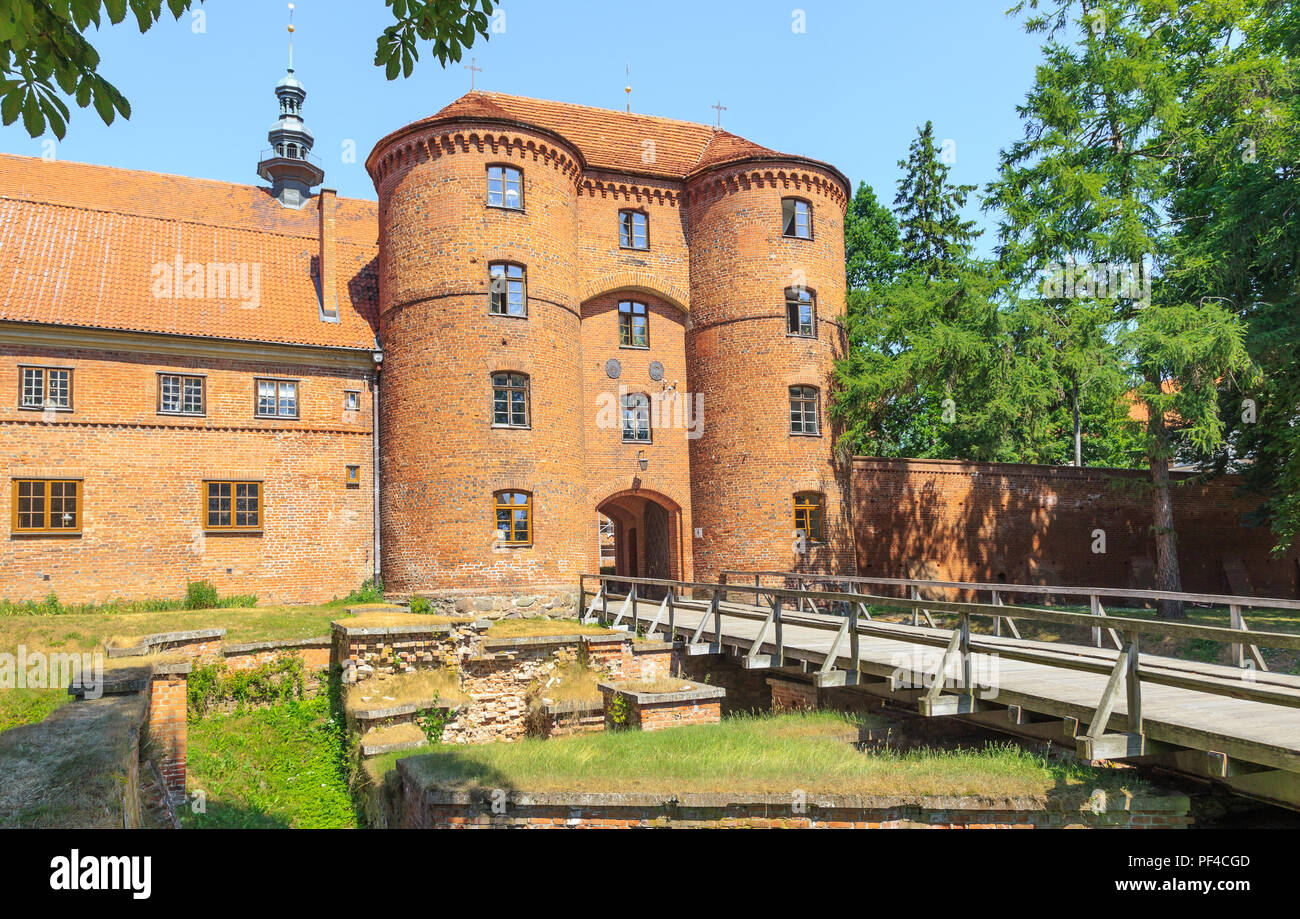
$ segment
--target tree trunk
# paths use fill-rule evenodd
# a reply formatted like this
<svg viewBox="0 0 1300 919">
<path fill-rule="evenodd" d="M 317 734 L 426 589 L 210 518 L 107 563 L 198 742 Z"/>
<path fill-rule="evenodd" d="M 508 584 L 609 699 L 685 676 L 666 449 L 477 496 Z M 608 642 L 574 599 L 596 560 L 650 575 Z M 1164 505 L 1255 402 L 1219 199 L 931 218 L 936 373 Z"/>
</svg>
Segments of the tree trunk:
<svg viewBox="0 0 1300 919">
<path fill-rule="evenodd" d="M 1162 411 L 1159 407 L 1148 403 L 1149 460 L 1152 480 L 1153 528 L 1156 544 L 1156 585 L 1159 590 L 1178 592 L 1182 590 L 1170 487 L 1168 449 L 1169 437 Z M 1157 616 L 1163 619 L 1186 619 L 1186 614 L 1183 602 L 1178 600 L 1158 600 L 1157 605 Z M 1162 384 L 1158 376 L 1147 375 L 1147 381 L 1158 388 Z"/>
<path fill-rule="evenodd" d="M 1074 464 L 1077 467 L 1082 467 L 1081 437 L 1080 401 L 1079 384 L 1076 378 L 1072 384 L 1073 422 Z"/>
</svg>

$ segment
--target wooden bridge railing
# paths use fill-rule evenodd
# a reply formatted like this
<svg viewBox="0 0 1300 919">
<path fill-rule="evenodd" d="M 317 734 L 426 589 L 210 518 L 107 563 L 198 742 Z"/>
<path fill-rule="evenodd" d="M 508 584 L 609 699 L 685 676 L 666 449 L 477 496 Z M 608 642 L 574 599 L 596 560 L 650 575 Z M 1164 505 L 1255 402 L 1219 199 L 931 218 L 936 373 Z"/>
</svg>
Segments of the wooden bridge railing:
<svg viewBox="0 0 1300 919">
<path fill-rule="evenodd" d="M 825 575 L 801 572 L 724 570 L 720 574 L 720 581 L 727 584 L 735 578 L 753 578 L 756 585 L 765 577 L 779 577 L 798 586 L 818 584 L 846 585 L 852 593 L 857 585 L 883 586 L 905 589 L 912 599 L 921 599 L 921 590 L 959 590 L 989 593 L 993 604 L 1002 605 L 1006 598 L 1019 594 L 1033 596 L 1070 596 L 1087 597 L 1091 616 L 1110 618 L 1102 599 L 1155 600 L 1178 600 L 1189 603 L 1227 607 L 1231 628 L 1243 632 L 1252 632 L 1242 612 L 1245 608 L 1300 609 L 1300 601 L 1283 599 L 1136 589 L 1012 584 L 1006 583 L 941 581 L 936 580 Z M 1257 642 L 1239 641 L 1232 643 L 1234 665 L 1268 671 Z M 1103 632 L 1107 634 L 1117 650 L 1122 646 L 1118 631 L 1109 625 L 1103 626 L 1095 620 L 1090 626 L 1093 646 L 1103 647 Z M 1013 637 L 1021 637 L 1011 616 L 994 619 L 994 633 L 999 635 L 1004 621 Z M 913 624 L 919 624 L 918 613 L 933 627 L 934 623 L 926 608 L 919 608 L 913 614 Z"/>
<path fill-rule="evenodd" d="M 677 637 L 676 610 L 680 607 L 705 610 L 686 644 L 691 653 L 722 653 L 724 645 L 722 617 L 762 622 L 756 639 L 752 640 L 742 663 L 749 668 L 783 667 L 787 656 L 784 628 L 791 625 L 836 633 L 813 681 L 819 686 L 856 685 L 862 678 L 859 639 L 864 635 L 945 648 L 937 669 L 923 680 L 925 691 L 919 701 L 923 715 L 960 714 L 978 711 L 973 655 L 978 653 L 1044 664 L 1062 669 L 1110 674 L 1086 733 L 1079 738 L 1080 753 L 1090 760 L 1137 755 L 1143 750 L 1141 686 L 1145 682 L 1300 708 L 1300 694 L 1256 681 L 1252 670 L 1236 680 L 1141 664 L 1138 636 L 1143 633 L 1232 644 L 1240 642 L 1240 630 L 1171 621 L 1108 616 L 1108 627 L 1124 636 L 1115 663 L 1081 655 L 1046 654 L 1042 651 L 971 634 L 971 617 L 1007 618 L 1092 627 L 1095 615 L 1017 606 L 881 596 L 862 593 L 744 585 L 744 593 L 754 592 L 759 611 L 730 603 L 724 612 L 723 597 L 739 585 L 611 575 L 580 575 L 579 600 L 583 621 L 610 620 L 611 601 L 620 606 L 612 624 L 619 625 L 630 615 L 634 633 L 647 620 L 647 634 L 662 628 L 672 637 Z M 958 626 L 945 636 L 941 630 L 914 629 L 900 636 L 897 624 L 878 623 L 857 614 L 868 605 L 918 610 L 922 608 L 958 616 Z M 1300 651 L 1300 633 L 1253 632 L 1252 637 L 1263 646 Z M 637 590 L 645 586 L 666 592 L 652 620 L 641 619 Z M 1106 733 L 1122 683 L 1126 694 L 1128 731 L 1121 734 Z M 802 603 L 843 603 L 849 612 L 836 621 L 821 613 L 804 613 Z M 852 670 L 845 672 L 838 663 L 842 653 L 850 658 Z M 961 695 L 942 696 L 944 689 L 961 689 Z M 700 641 L 711 624 L 713 642 Z M 774 654 L 762 653 L 770 635 Z M 617 596 L 611 588 L 616 585 L 628 592 Z M 787 601 L 797 606 L 794 612 L 784 611 Z M 955 666 L 961 677 L 946 676 Z"/>
</svg>

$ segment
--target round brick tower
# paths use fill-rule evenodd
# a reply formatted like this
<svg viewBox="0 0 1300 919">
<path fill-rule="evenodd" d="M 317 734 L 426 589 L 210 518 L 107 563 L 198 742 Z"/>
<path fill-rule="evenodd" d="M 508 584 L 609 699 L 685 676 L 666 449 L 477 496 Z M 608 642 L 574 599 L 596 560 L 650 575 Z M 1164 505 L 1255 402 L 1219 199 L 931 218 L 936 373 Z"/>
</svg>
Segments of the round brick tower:
<svg viewBox="0 0 1300 919">
<path fill-rule="evenodd" d="M 855 567 L 851 519 L 850 460 L 837 449 L 838 431 L 827 422 L 834 361 L 845 353 L 845 283 L 843 222 L 850 184 L 840 173 L 823 163 L 783 156 L 751 156 L 698 170 L 689 179 L 687 215 L 690 234 L 691 329 L 687 343 L 689 389 L 704 396 L 702 436 L 690 442 L 696 580 L 715 581 L 723 569 L 761 569 L 853 574 Z M 817 433 L 793 432 L 789 388 L 798 386 L 815 390 Z M 803 541 L 795 535 L 794 496 L 821 503 L 822 537 Z M 813 304 L 812 328 L 790 327 L 787 312 L 788 290 L 797 298 L 803 289 Z M 804 202 L 794 227 L 792 211 L 783 212 L 783 199 Z"/>
<path fill-rule="evenodd" d="M 386 589 L 402 593 L 504 594 L 572 590 L 586 558 L 582 402 L 576 244 L 576 186 L 582 155 L 559 135 L 512 120 L 486 102 L 465 111 L 448 110 L 394 132 L 377 144 L 366 163 L 379 196 L 379 252 L 380 332 L 384 355 L 380 385 L 382 570 Z M 526 316 L 492 313 L 490 263 L 506 262 L 524 268 Z M 493 374 L 526 376 L 529 410 L 526 423 L 495 424 Z M 521 493 L 531 501 L 532 527 L 524 541 L 499 539 L 496 494 Z M 492 166 L 520 169 L 519 196 L 501 202 L 502 182 L 489 180 Z"/>
</svg>

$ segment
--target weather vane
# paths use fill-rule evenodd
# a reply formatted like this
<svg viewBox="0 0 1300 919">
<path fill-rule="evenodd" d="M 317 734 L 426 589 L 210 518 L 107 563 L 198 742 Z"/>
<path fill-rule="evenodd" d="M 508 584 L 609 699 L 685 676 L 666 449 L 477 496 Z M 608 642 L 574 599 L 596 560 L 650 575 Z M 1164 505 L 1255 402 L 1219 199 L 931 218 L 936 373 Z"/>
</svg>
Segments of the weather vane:
<svg viewBox="0 0 1300 919">
<path fill-rule="evenodd" d="M 723 111 L 727 110 L 727 107 L 722 105 L 720 99 L 716 105 L 710 106 L 717 110 L 717 126 L 720 130 L 721 122 L 721 115 Z"/>
<path fill-rule="evenodd" d="M 471 72 L 471 91 L 474 91 L 474 80 L 476 72 L 482 72 L 482 68 L 475 67 L 476 59 L 472 57 L 470 65 L 464 65 L 465 68 Z"/>
<path fill-rule="evenodd" d="M 288 3 L 289 21 L 287 28 L 289 35 L 289 63 L 288 68 L 289 72 L 293 72 L 293 33 L 296 31 L 293 23 L 293 14 L 295 7 L 293 3 Z"/>
<path fill-rule="evenodd" d="M 630 63 L 625 62 L 627 79 L 625 87 L 626 100 L 626 110 L 630 115 L 630 99 L 632 88 L 630 85 Z"/>
</svg>

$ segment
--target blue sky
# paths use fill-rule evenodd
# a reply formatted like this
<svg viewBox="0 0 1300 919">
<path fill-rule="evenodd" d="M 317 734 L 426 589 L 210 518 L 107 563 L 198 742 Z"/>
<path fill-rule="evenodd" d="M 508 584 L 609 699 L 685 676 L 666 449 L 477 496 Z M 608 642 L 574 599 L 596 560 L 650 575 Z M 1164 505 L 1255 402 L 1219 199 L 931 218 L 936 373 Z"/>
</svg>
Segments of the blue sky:
<svg viewBox="0 0 1300 919">
<path fill-rule="evenodd" d="M 505 30 L 470 51 L 484 71 L 475 75 L 478 88 L 610 108 L 624 107 L 625 63 L 630 64 L 634 111 L 713 124 L 715 101 L 722 100 L 724 127 L 769 147 L 825 159 L 892 202 L 898 161 L 919 124 L 932 118 L 938 137 L 955 141 L 954 180 L 982 185 L 995 175 L 998 152 L 1022 132 L 1014 107 L 1025 97 L 1039 56 L 1038 37 L 1024 34 L 1021 20 L 1004 15 L 1010 0 L 860 0 L 856 2 L 737 0 L 731 2 L 514 0 L 503 4 Z M 271 88 L 286 68 L 286 3 L 275 0 L 207 0 L 201 32 L 195 19 L 167 20 L 143 36 L 129 21 L 90 37 L 102 53 L 101 73 L 122 89 L 133 105 L 132 119 L 104 127 L 92 110 L 75 109 L 69 135 L 55 150 L 58 158 L 255 184 L 255 164 L 277 110 Z M 305 113 L 331 186 L 347 197 L 376 197 L 362 164 L 373 143 L 385 133 L 437 110 L 469 89 L 469 73 L 458 63 L 444 70 L 426 52 L 411 79 L 388 82 L 373 64 L 374 41 L 391 16 L 382 0 L 296 0 L 295 69 L 309 91 Z M 39 156 L 43 141 L 29 139 L 19 123 L 0 129 L 0 150 Z M 795 10 L 805 13 L 806 32 L 794 32 Z M 345 162 L 342 153 L 350 140 L 357 151 L 356 162 Z"/>
</svg>

